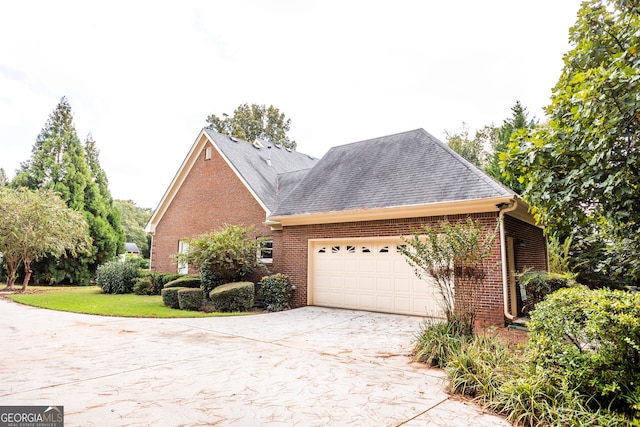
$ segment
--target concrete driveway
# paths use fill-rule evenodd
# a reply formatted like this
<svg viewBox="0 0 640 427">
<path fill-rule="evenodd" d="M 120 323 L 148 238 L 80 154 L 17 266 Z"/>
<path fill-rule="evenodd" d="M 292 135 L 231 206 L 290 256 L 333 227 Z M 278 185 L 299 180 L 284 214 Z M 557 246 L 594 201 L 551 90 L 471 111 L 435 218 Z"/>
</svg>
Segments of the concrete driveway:
<svg viewBox="0 0 640 427">
<path fill-rule="evenodd" d="M 503 418 L 483 413 L 480 408 L 451 398 L 445 393 L 442 373 L 411 362 L 409 355 L 412 341 L 422 321 L 415 317 L 313 307 L 245 317 L 187 319 L 146 319 L 114 318 L 58 312 L 27 307 L 0 298 L 0 335 L 2 363 L 0 367 L 0 405 L 64 405 L 65 426 L 202 426 L 206 425 L 257 426 L 510 426 Z"/>
</svg>

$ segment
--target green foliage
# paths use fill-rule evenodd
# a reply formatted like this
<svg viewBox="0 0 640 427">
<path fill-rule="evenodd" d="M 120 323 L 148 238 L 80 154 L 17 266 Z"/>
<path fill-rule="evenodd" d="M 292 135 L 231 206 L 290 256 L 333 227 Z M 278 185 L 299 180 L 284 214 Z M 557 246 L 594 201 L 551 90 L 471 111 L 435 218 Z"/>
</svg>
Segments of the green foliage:
<svg viewBox="0 0 640 427">
<path fill-rule="evenodd" d="M 164 284 L 164 289 L 177 287 L 188 288 L 200 288 L 201 284 L 200 277 L 196 276 L 183 276 L 171 281 Z"/>
<path fill-rule="evenodd" d="M 545 297 L 562 288 L 573 286 L 575 284 L 574 275 L 566 273 L 565 274 L 551 273 L 544 271 L 528 271 L 518 275 L 518 279 L 520 286 L 524 288 L 523 303 L 523 313 L 527 314 L 533 311 L 536 305 L 545 299 Z"/>
<path fill-rule="evenodd" d="M 259 297 L 262 299 L 267 311 L 280 311 L 290 308 L 290 303 L 293 293 L 294 287 L 292 286 L 290 278 L 286 275 L 279 273 L 274 275 L 266 276 L 261 279 L 261 285 L 258 292 Z"/>
<path fill-rule="evenodd" d="M 219 286 L 210 292 L 209 296 L 216 310 L 222 312 L 248 311 L 253 307 L 254 301 L 254 284 L 250 282 L 237 282 L 233 283 L 229 283 Z"/>
<path fill-rule="evenodd" d="M 207 300 L 211 291 L 217 287 L 225 283 L 224 279 L 223 279 L 218 275 L 214 272 L 206 268 L 200 271 L 201 288 Z"/>
<path fill-rule="evenodd" d="M 252 143 L 258 138 L 267 143 L 272 144 L 277 144 L 290 149 L 295 150 L 296 146 L 296 142 L 290 140 L 287 134 L 290 128 L 291 119 L 286 119 L 284 113 L 281 113 L 278 108 L 271 105 L 267 107 L 264 105 L 253 104 L 249 105 L 245 103 L 237 107 L 231 118 L 228 114 L 224 113 L 222 119 L 213 114 L 207 117 L 208 128 L 215 130 L 220 133 L 232 136 Z"/>
<path fill-rule="evenodd" d="M 139 295 L 160 295 L 165 284 L 184 276 L 183 274 L 169 273 L 160 273 L 149 271 L 139 271 L 139 276 L 134 285 L 133 292 Z"/>
<path fill-rule="evenodd" d="M 87 235 L 87 223 L 81 214 L 67 207 L 60 197 L 53 190 L 44 190 L 32 191 L 25 188 L 13 189 L 4 186 L 0 191 L 0 249 L 7 272 L 7 286 L 12 289 L 20 262 L 24 265 L 25 275 L 23 283 L 23 289 L 27 288 L 31 275 L 31 264 L 45 257 L 58 257 L 67 255 L 77 257 L 88 252 L 92 242 Z"/>
<path fill-rule="evenodd" d="M 98 265 L 114 259 L 124 243 L 124 236 L 120 223 L 119 213 L 113 206 L 105 173 L 100 167 L 98 160 L 98 151 L 92 137 L 88 137 L 83 147 L 76 133 L 70 106 L 67 99 L 63 97 L 40 132 L 32 149 L 32 157 L 23 163 L 12 183 L 13 187 L 41 188 L 55 190 L 71 209 L 78 211 L 84 216 L 89 226 L 88 234 L 92 241 L 92 247 L 90 252 L 79 257 L 46 257 L 32 266 L 37 280 L 52 283 L 65 283 L 88 284 Z"/>
<path fill-rule="evenodd" d="M 492 155 L 485 169 L 487 173 L 517 193 L 522 195 L 525 186 L 514 177 L 504 174 L 500 161 L 500 157 L 505 155 L 509 150 L 508 146 L 511 140 L 512 136 L 522 129 L 533 129 L 536 125 L 536 121 L 528 118 L 528 113 L 526 108 L 521 105 L 520 101 L 516 101 L 516 103 L 511 109 L 512 113 L 512 117 L 504 120 L 503 125 L 495 130 L 495 138 L 491 138 Z"/>
<path fill-rule="evenodd" d="M 179 290 L 177 294 L 178 296 L 179 308 L 182 310 L 186 310 L 199 311 L 202 307 L 204 300 L 204 294 L 200 288 L 184 288 Z"/>
<path fill-rule="evenodd" d="M 433 321 L 424 323 L 416 339 L 413 354 L 416 361 L 422 362 L 430 366 L 441 368 L 445 367 L 454 355 L 458 353 L 465 343 L 469 341 L 472 337 L 469 333 L 468 327 L 462 322 L 454 318 L 450 320 L 441 322 Z"/>
<path fill-rule="evenodd" d="M 489 401 L 493 400 L 506 379 L 519 374 L 517 366 L 518 360 L 517 354 L 512 348 L 508 348 L 495 338 L 488 336 L 474 336 L 473 339 L 462 342 L 460 348 L 452 352 L 445 367 L 445 371 L 449 379 L 449 387 L 451 392 Z"/>
<path fill-rule="evenodd" d="M 487 138 L 491 138 L 491 134 L 496 130 L 491 126 L 486 126 L 483 130 L 476 132 L 475 138 L 471 139 L 469 135 L 469 127 L 467 123 L 463 122 L 460 131 L 449 131 L 445 130 L 445 137 L 447 145 L 461 156 L 479 168 L 483 168 L 489 155 L 485 148 L 485 142 Z"/>
<path fill-rule="evenodd" d="M 111 261 L 99 266 L 96 272 L 96 284 L 101 287 L 104 293 L 111 294 L 121 294 L 132 293 L 135 280 L 138 276 L 138 270 L 136 265 L 128 262 Z"/>
<path fill-rule="evenodd" d="M 134 281 L 133 292 L 137 295 L 158 295 L 160 291 L 156 287 L 156 283 L 148 276 L 141 277 L 137 277 Z"/>
<path fill-rule="evenodd" d="M 576 23 L 570 30 L 571 49 L 564 57 L 564 68 L 553 91 L 551 103 L 545 110 L 550 121 L 529 132 L 521 131 L 516 136 L 503 160 L 507 174 L 528 183 L 523 194 L 540 220 L 567 235 L 577 228 L 607 223 L 613 235 L 630 240 L 632 251 L 640 250 L 640 200 L 637 196 L 640 179 L 640 151 L 638 147 L 640 136 L 640 54 L 637 50 L 640 43 L 640 15 L 636 1 L 590 0 L 582 3 Z M 630 264 L 636 277 L 640 277 L 640 260 Z"/>
<path fill-rule="evenodd" d="M 566 384 L 565 388 L 572 390 L 581 395 L 590 397 L 589 405 L 595 408 L 604 408 L 624 414 L 640 415 L 640 408 L 636 406 L 640 380 L 640 372 L 637 368 L 640 358 L 640 294 L 605 289 L 597 290 L 577 287 L 559 290 L 538 305 L 532 315 L 529 324 L 531 336 L 527 353 L 533 363 L 550 374 L 550 380 L 557 386 Z"/>
<path fill-rule="evenodd" d="M 572 237 L 567 237 L 562 243 L 558 233 L 554 233 L 549 236 L 548 241 L 549 265 L 549 271 L 552 273 L 562 274 L 571 272 L 570 262 L 571 254 Z"/>
<path fill-rule="evenodd" d="M 130 200 L 114 200 L 114 206 L 118 209 L 120 216 L 126 242 L 131 242 L 136 244 L 140 251 L 142 257 L 148 259 L 150 254 L 150 238 L 145 231 L 145 227 L 151 216 L 152 210 L 148 208 L 141 208 L 136 205 L 134 201 Z"/>
<path fill-rule="evenodd" d="M 420 278 L 426 277 L 434 280 L 441 299 L 440 303 L 447 319 L 451 322 L 461 320 L 465 323 L 470 332 L 473 330 L 477 306 L 483 291 L 483 282 L 488 266 L 484 265 L 485 260 L 490 256 L 497 231 L 497 227 L 493 232 L 488 231 L 479 223 L 468 218 L 466 222 L 452 224 L 444 220 L 438 228 L 424 225 L 419 230 L 412 230 L 412 237 L 401 237 L 407 245 L 398 249 Z M 462 289 L 462 285 L 467 298 L 455 300 L 455 288 Z"/>
<path fill-rule="evenodd" d="M 164 288 L 161 291 L 162 300 L 164 305 L 169 308 L 178 309 L 180 308 L 179 301 L 178 292 L 182 289 L 186 288 L 174 287 Z"/>
<path fill-rule="evenodd" d="M 264 265 L 258 261 L 256 255 L 259 244 L 258 240 L 250 238 L 249 234 L 253 231 L 253 227 L 245 227 L 234 225 L 226 225 L 220 230 L 188 240 L 189 246 L 187 253 L 180 253 L 175 256 L 179 263 L 187 263 L 202 271 L 208 270 L 218 276 L 225 282 L 239 281 L 247 274 L 256 270 L 265 270 Z"/>
</svg>

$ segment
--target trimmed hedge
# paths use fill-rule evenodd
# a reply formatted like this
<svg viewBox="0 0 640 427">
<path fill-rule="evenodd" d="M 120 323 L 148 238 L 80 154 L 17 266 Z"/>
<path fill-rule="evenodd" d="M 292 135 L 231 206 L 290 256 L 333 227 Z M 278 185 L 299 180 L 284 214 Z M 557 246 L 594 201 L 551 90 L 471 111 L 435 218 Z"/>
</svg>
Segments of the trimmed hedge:
<svg viewBox="0 0 640 427">
<path fill-rule="evenodd" d="M 140 295 L 160 295 L 165 284 L 185 276 L 184 274 L 170 273 L 160 273 L 149 271 L 140 271 L 139 274 L 140 277 L 136 279 L 133 289 L 133 293 Z"/>
<path fill-rule="evenodd" d="M 290 278 L 286 275 L 279 273 L 272 275 L 263 277 L 261 280 L 261 285 L 258 291 L 258 296 L 263 302 L 268 311 L 280 311 L 290 308 L 290 302 L 293 292 L 293 287 Z"/>
<path fill-rule="evenodd" d="M 179 287 L 186 288 L 200 288 L 201 281 L 198 276 L 186 276 L 179 278 L 169 282 L 164 285 L 163 289 Z"/>
<path fill-rule="evenodd" d="M 162 289 L 161 293 L 163 302 L 164 305 L 171 308 L 178 309 L 180 308 L 179 301 L 178 292 L 182 289 L 189 289 L 187 288 L 171 287 L 173 288 L 168 288 Z"/>
<path fill-rule="evenodd" d="M 234 282 L 219 286 L 210 292 L 209 297 L 218 312 L 249 311 L 253 307 L 254 301 L 254 284 L 251 282 Z"/>
<path fill-rule="evenodd" d="M 184 289 L 179 289 L 177 293 L 179 306 L 180 310 L 188 310 L 199 311 L 202 307 L 204 300 L 204 295 L 200 288 L 182 288 Z"/>
</svg>

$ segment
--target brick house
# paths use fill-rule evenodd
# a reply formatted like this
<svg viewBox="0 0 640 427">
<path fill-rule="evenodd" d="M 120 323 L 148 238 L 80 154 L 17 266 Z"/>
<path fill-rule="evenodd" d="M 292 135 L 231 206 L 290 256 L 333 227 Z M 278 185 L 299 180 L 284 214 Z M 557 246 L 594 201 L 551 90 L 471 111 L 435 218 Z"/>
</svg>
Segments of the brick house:
<svg viewBox="0 0 640 427">
<path fill-rule="evenodd" d="M 489 273 L 479 298 L 478 323 L 482 325 L 499 324 L 518 314 L 521 306 L 520 291 L 512 273 L 526 269 L 546 270 L 548 265 L 546 241 L 541 227 L 537 226 L 526 205 L 514 192 L 497 182 L 422 129 L 334 147 L 320 160 L 275 145 L 271 147 L 237 140 L 205 128 L 199 135 L 148 224 L 147 231 L 152 234 L 151 269 L 155 271 L 187 271 L 187 267 L 175 265 L 170 256 L 186 248 L 183 240 L 208 232 L 225 224 L 254 225 L 256 237 L 271 238 L 259 254 L 273 271 L 288 274 L 296 286 L 294 306 L 315 305 L 436 317 L 441 314 L 435 289 L 417 277 L 396 248 L 404 242 L 399 238 L 424 224 L 436 225 L 445 219 L 451 222 L 473 219 L 484 225 L 488 233 L 498 229 L 492 255 L 487 263 Z"/>
</svg>

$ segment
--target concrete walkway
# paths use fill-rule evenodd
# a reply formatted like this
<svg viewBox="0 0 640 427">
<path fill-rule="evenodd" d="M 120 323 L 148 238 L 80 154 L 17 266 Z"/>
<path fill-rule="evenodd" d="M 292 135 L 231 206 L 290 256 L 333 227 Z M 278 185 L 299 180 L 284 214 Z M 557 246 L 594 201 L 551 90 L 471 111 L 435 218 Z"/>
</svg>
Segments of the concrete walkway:
<svg viewBox="0 0 640 427">
<path fill-rule="evenodd" d="M 450 397 L 444 392 L 443 373 L 412 362 L 408 354 L 422 319 L 414 317 L 311 307 L 276 313 L 242 317 L 186 319 L 146 319 L 114 318 L 58 312 L 27 307 L 0 298 L 0 339 L 3 362 L 0 366 L 0 405 L 63 405 L 66 426 L 376 426 L 510 426 L 503 418 L 482 413 L 481 409 Z"/>
</svg>

